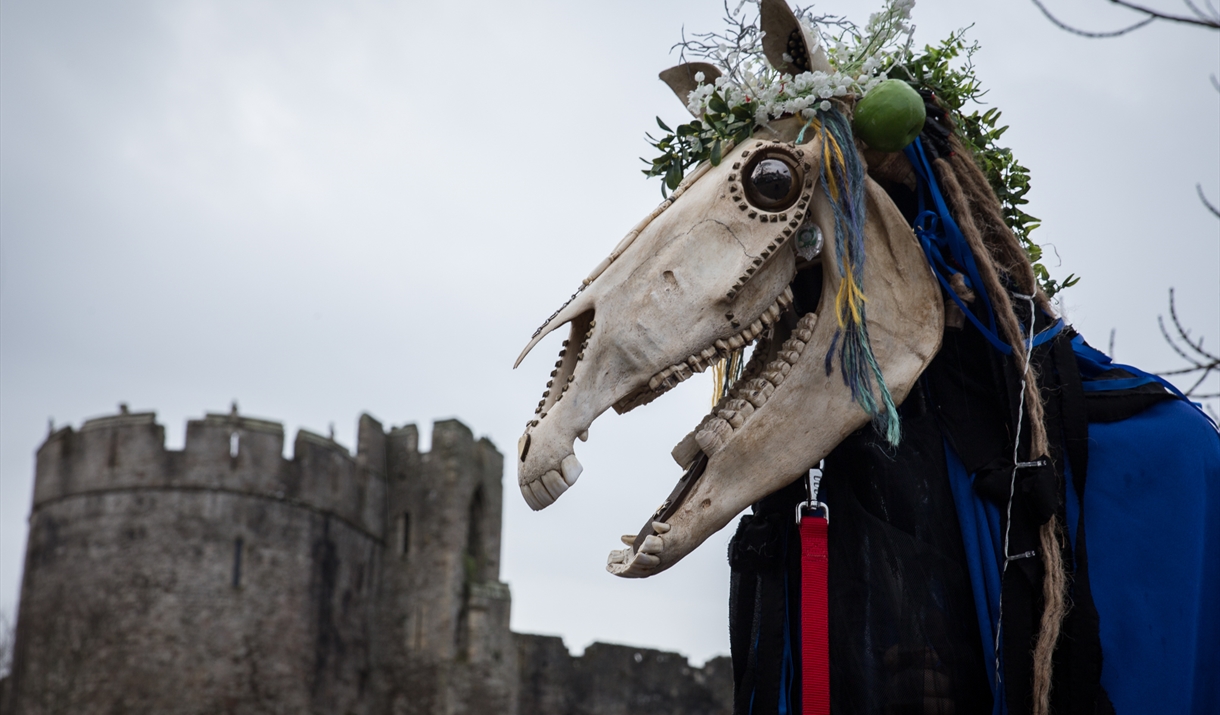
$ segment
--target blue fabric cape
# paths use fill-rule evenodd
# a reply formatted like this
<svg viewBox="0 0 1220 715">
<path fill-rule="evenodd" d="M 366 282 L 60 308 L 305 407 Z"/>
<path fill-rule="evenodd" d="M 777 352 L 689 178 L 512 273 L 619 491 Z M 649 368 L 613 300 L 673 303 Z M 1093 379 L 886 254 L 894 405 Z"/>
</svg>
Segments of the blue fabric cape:
<svg viewBox="0 0 1220 715">
<path fill-rule="evenodd" d="M 1220 713 L 1220 436 L 1205 416 L 1187 401 L 1167 400 L 1121 422 L 1089 424 L 1088 473 L 1085 490 L 1085 522 L 1092 594 L 1100 622 L 1099 633 L 1103 656 L 1101 680 L 1117 713 Z M 952 449 L 946 444 L 947 463 L 975 595 L 976 611 L 995 698 L 994 715 L 1006 712 L 1002 682 L 997 690 L 994 675 L 994 638 L 998 607 L 1003 535 L 999 508 L 976 495 L 969 475 Z M 1080 507 L 1074 489 L 1068 487 L 1066 508 L 1069 534 L 1074 542 Z"/>
</svg>

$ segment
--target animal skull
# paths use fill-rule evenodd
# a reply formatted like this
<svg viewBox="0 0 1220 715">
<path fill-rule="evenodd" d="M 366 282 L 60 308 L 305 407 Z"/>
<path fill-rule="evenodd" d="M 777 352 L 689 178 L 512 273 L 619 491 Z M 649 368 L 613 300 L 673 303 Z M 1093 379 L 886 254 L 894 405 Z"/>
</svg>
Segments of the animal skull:
<svg viewBox="0 0 1220 715">
<path fill-rule="evenodd" d="M 775 121 L 726 154 L 718 166 L 702 165 L 593 272 L 585 287 L 540 330 L 518 358 L 518 364 L 543 337 L 566 323 L 571 329 L 544 396 L 518 445 L 518 479 L 524 498 L 535 511 L 550 505 L 575 483 L 582 470 L 573 445 L 610 406 L 621 413 L 647 403 L 743 345 L 757 343 L 751 366 L 715 409 L 674 449 L 674 457 L 687 471 L 687 490 L 652 516 L 637 540 L 610 554 L 607 570 L 624 577 L 647 577 L 673 565 L 748 506 L 797 479 L 870 418 L 853 398 L 836 364 L 826 361 L 838 325 L 831 309 L 839 285 L 834 240 L 823 242 L 821 311 L 797 315 L 790 286 L 799 269 L 793 238 L 800 226 L 813 222 L 827 238 L 835 235 L 832 208 L 820 183 L 823 144 L 816 131 L 797 143 L 804 121 L 792 118 Z M 868 300 L 868 328 L 874 353 L 896 403 L 901 402 L 939 349 L 944 317 L 938 285 L 906 220 L 879 185 L 867 178 L 866 258 L 863 287 Z"/>
</svg>

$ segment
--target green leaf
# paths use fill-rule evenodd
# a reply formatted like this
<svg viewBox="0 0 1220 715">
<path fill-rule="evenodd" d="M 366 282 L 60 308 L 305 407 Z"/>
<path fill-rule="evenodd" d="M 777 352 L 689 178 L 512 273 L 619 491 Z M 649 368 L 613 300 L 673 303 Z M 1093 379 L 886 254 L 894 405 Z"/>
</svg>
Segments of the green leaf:
<svg viewBox="0 0 1220 715">
<path fill-rule="evenodd" d="M 722 158 L 722 147 L 721 142 L 718 138 L 712 146 L 710 154 L 710 161 L 713 166 L 718 166 Z"/>
<path fill-rule="evenodd" d="M 671 164 L 666 175 L 665 184 L 671 190 L 676 189 L 683 177 L 683 171 L 681 165 L 675 162 L 676 163 Z"/>
<path fill-rule="evenodd" d="M 656 119 L 657 123 L 661 129 L 668 133 L 673 133 L 673 131 L 663 122 L 659 116 Z"/>
</svg>

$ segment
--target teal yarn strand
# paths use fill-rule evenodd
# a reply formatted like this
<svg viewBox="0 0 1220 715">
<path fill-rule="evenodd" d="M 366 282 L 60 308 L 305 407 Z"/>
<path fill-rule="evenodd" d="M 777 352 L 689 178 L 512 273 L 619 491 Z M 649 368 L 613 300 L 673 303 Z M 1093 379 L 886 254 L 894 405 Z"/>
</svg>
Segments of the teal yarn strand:
<svg viewBox="0 0 1220 715">
<path fill-rule="evenodd" d="M 867 326 L 866 306 L 863 300 L 863 284 L 866 252 L 864 240 L 866 216 L 865 171 L 856 149 L 849 121 L 837 109 L 819 112 L 821 139 L 826 143 L 833 141 L 840 149 L 844 161 L 823 161 L 822 166 L 822 187 L 833 209 L 835 230 L 836 266 L 841 279 L 852 281 L 859 290 L 858 297 L 850 297 L 856 303 L 844 311 L 843 326 L 835 335 L 826 358 L 827 375 L 831 370 L 835 345 L 839 344 L 839 360 L 845 385 L 849 388 L 853 399 L 870 417 L 876 430 L 892 445 L 897 445 L 901 438 L 901 428 L 895 404 L 873 352 Z M 829 186 L 832 181 L 840 190 L 837 197 L 832 194 Z"/>
</svg>

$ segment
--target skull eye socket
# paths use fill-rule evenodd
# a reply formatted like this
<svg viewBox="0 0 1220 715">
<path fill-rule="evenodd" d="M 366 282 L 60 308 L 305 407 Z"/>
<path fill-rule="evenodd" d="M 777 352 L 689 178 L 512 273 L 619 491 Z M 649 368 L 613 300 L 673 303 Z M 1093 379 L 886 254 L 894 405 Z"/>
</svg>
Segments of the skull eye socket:
<svg viewBox="0 0 1220 715">
<path fill-rule="evenodd" d="M 800 194 L 802 178 L 797 162 L 781 150 L 759 152 L 742 170 L 742 182 L 746 199 L 756 208 L 771 212 L 782 211 L 795 203 Z"/>
</svg>

